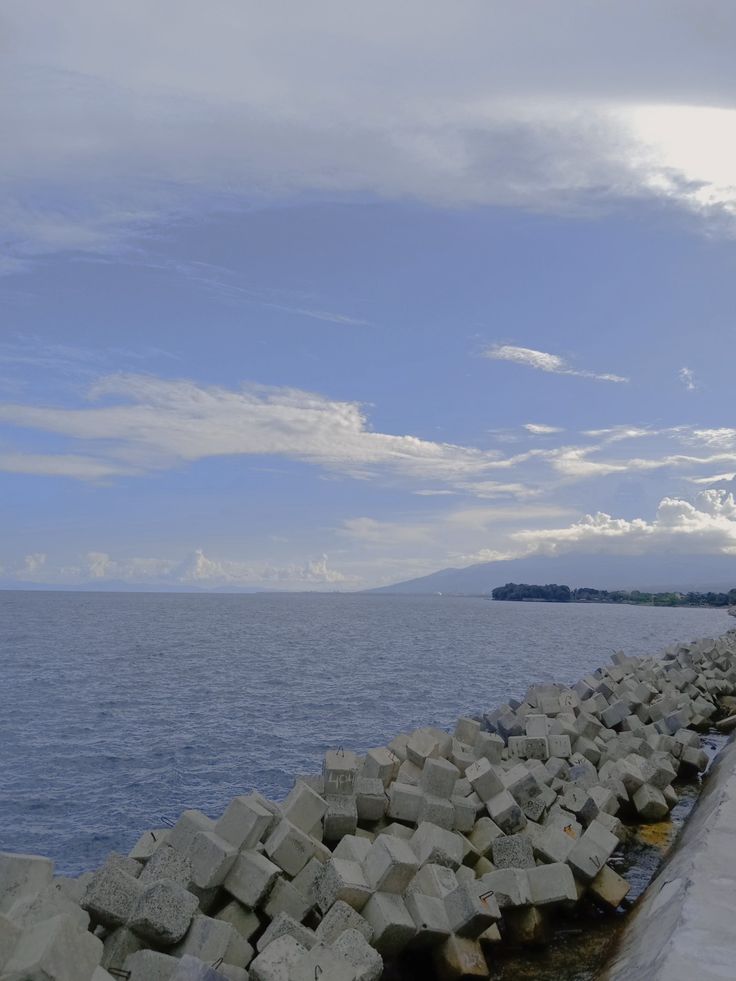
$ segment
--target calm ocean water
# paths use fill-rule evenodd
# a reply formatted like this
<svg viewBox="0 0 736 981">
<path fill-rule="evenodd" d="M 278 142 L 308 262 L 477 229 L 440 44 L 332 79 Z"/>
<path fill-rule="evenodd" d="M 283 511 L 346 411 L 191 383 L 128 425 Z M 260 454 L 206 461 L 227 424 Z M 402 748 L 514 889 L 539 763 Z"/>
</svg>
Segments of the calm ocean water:
<svg viewBox="0 0 736 981">
<path fill-rule="evenodd" d="M 734 623 L 723 611 L 500 603 L 475 598 L 350 595 L 257 595 L 251 596 L 0 592 L 0 850 L 39 852 L 55 858 L 60 871 L 77 872 L 100 864 L 110 849 L 127 851 L 143 829 L 174 820 L 185 807 L 198 807 L 216 817 L 232 797 L 253 788 L 277 798 L 288 792 L 294 773 L 318 771 L 325 749 L 342 745 L 360 751 L 421 724 L 452 725 L 459 714 L 490 708 L 538 680 L 572 681 L 607 660 L 613 649 L 650 654 L 672 641 L 722 633 Z"/>
</svg>

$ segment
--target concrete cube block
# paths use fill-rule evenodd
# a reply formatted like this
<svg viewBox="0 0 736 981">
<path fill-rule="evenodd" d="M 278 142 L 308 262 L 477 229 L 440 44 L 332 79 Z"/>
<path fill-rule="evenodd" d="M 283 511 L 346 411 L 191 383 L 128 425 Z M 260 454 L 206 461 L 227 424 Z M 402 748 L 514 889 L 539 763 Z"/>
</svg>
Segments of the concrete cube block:
<svg viewBox="0 0 736 981">
<path fill-rule="evenodd" d="M 317 906 L 323 914 L 338 900 L 342 900 L 358 911 L 362 910 L 372 893 L 360 864 L 347 860 L 334 857 L 322 867 L 322 871 L 316 885 Z"/>
<path fill-rule="evenodd" d="M 510 737 L 508 743 L 509 754 L 511 758 L 528 759 L 533 759 L 544 761 L 550 756 L 549 742 L 547 737 L 515 736 L 517 737 Z"/>
<path fill-rule="evenodd" d="M 385 789 L 396 777 L 401 762 L 393 751 L 384 747 L 367 750 L 362 768 L 361 775 L 367 778 L 379 778 L 382 782 Z"/>
<path fill-rule="evenodd" d="M 273 814 L 263 807 L 253 795 L 242 795 L 233 799 L 227 807 L 221 817 L 215 824 L 214 830 L 216 834 L 240 851 L 254 849 L 257 843 L 261 841 L 273 821 Z M 310 827 L 319 819 L 319 814 Z M 306 785 L 299 784 L 300 789 Z"/>
<path fill-rule="evenodd" d="M 463 937 L 452 935 L 433 952 L 433 961 L 435 970 L 440 981 L 458 981 L 462 979 L 481 978 L 485 979 L 489 977 L 489 970 L 481 947 L 478 941 Z"/>
<path fill-rule="evenodd" d="M 536 857 L 542 862 L 551 864 L 565 862 L 576 841 L 576 835 L 565 832 L 562 827 L 553 825 L 549 827 L 543 827 L 533 840 L 533 850 Z"/>
<path fill-rule="evenodd" d="M 368 882 L 372 890 L 402 895 L 418 870 L 418 861 L 413 849 L 408 842 L 388 835 L 379 835 L 372 844 L 363 864 L 363 868 Z"/>
<path fill-rule="evenodd" d="M 129 853 L 129 857 L 141 861 L 147 861 L 152 856 L 159 846 L 166 842 L 170 833 L 170 829 L 166 828 L 160 828 L 143 832 Z"/>
<path fill-rule="evenodd" d="M 427 794 L 423 794 L 417 815 L 417 823 L 428 822 L 449 830 L 453 828 L 455 821 L 455 809 L 451 800 Z"/>
<path fill-rule="evenodd" d="M 88 912 L 93 921 L 109 927 L 121 926 L 126 924 L 144 887 L 138 879 L 130 875 L 121 866 L 109 865 L 101 868 L 90 880 L 81 901 L 81 907 Z"/>
<path fill-rule="evenodd" d="M 345 835 L 336 846 L 332 853 L 334 857 L 348 859 L 362 864 L 371 849 L 372 843 L 370 839 L 365 838 L 354 835 Z"/>
<path fill-rule="evenodd" d="M 88 929 L 90 920 L 88 913 L 81 909 L 78 903 L 69 897 L 66 892 L 60 888 L 55 880 L 51 885 L 43 887 L 36 895 L 28 895 L 17 900 L 7 913 L 7 918 L 18 926 L 24 929 L 34 924 L 58 915 L 67 915 L 76 922 L 79 929 L 84 930 Z"/>
<path fill-rule="evenodd" d="M 478 806 L 472 798 L 452 797 L 451 802 L 453 809 L 453 821 L 451 827 L 454 830 L 463 833 L 470 833 L 473 829 L 476 822 L 478 811 Z M 478 795 L 472 795 L 474 799 Z M 429 812 L 422 811 L 424 814 Z"/>
<path fill-rule="evenodd" d="M 535 862 L 531 839 L 528 835 L 516 834 L 496 838 L 492 843 L 492 862 L 498 868 L 535 868 Z"/>
<path fill-rule="evenodd" d="M 135 904 L 128 922 L 129 928 L 143 938 L 161 946 L 170 946 L 177 943 L 183 938 L 189 927 L 199 904 L 196 896 L 186 890 L 179 884 L 170 880 L 159 880 L 144 887 Z"/>
<path fill-rule="evenodd" d="M 51 860 L 40 856 L 0 852 L 0 914 L 11 908 L 17 900 L 25 896 L 33 895 L 52 883 L 54 865 Z"/>
<path fill-rule="evenodd" d="M 285 913 L 280 913 L 273 919 L 257 942 L 256 946 L 259 953 L 263 951 L 272 943 L 282 936 L 291 936 L 307 949 L 311 949 L 318 941 L 314 932 Z"/>
<path fill-rule="evenodd" d="M 453 739 L 449 756 L 450 761 L 464 774 L 469 766 L 476 760 L 476 753 L 472 745 Z"/>
<path fill-rule="evenodd" d="M 241 853 L 237 858 L 223 884 L 225 889 L 245 906 L 253 909 L 264 902 L 276 880 L 281 874 L 281 868 L 257 851 L 247 851 Z"/>
<path fill-rule="evenodd" d="M 171 949 L 171 953 L 178 957 L 189 955 L 208 962 L 222 961 L 245 967 L 253 957 L 253 948 L 231 924 L 202 914 L 195 914 L 188 930 L 183 939 Z"/>
<path fill-rule="evenodd" d="M 506 773 L 504 777 L 505 788 L 521 806 L 542 793 L 542 786 L 535 776 L 523 763 L 519 763 Z"/>
<path fill-rule="evenodd" d="M 186 955 L 176 962 L 175 972 L 171 975 L 171 981 L 229 981 L 230 974 L 225 973 L 225 964 L 215 968 L 190 955 Z"/>
<path fill-rule="evenodd" d="M 466 768 L 465 775 L 473 789 L 482 801 L 487 802 L 502 792 L 505 788 L 501 773 L 496 766 L 490 763 L 485 757 L 481 757 Z"/>
<path fill-rule="evenodd" d="M 417 821 L 419 811 L 423 798 L 423 794 L 419 787 L 395 782 L 390 787 L 388 792 L 389 800 L 387 814 L 391 819 L 412 823 Z"/>
<path fill-rule="evenodd" d="M 646 821 L 660 821 L 669 813 L 669 808 L 662 791 L 648 784 L 644 784 L 633 794 L 632 801 L 640 817 Z"/>
<path fill-rule="evenodd" d="M 39 979 L 46 981 L 90 981 L 102 955 L 102 941 L 90 933 L 79 931 L 74 921 L 63 914 L 33 925 L 22 933 L 12 954 L 6 963 L 2 975 L 3 981 L 35 981 Z M 29 882 L 27 876 L 24 880 L 14 880 Z M 38 874 L 37 868 L 31 874 Z"/>
<path fill-rule="evenodd" d="M 419 787 L 423 769 L 410 761 L 406 760 L 400 764 L 395 782 L 397 783 L 410 785 L 415 787 Z"/>
<path fill-rule="evenodd" d="M 504 790 L 489 800 L 486 805 L 489 817 L 505 834 L 513 834 L 523 830 L 526 825 L 526 818 L 519 803 L 508 791 Z"/>
<path fill-rule="evenodd" d="M 480 817 L 468 837 L 473 846 L 484 856 L 490 856 L 492 842 L 497 838 L 503 835 L 503 831 L 498 826 L 490 817 Z"/>
<path fill-rule="evenodd" d="M 618 839 L 600 823 L 594 820 L 575 844 L 568 857 L 567 861 L 576 877 L 586 883 L 591 881 L 598 873 L 611 856 L 619 844 Z"/>
<path fill-rule="evenodd" d="M 492 892 L 501 911 L 524 906 L 531 904 L 531 894 L 526 870 L 518 869 L 502 869 L 485 874 L 479 881 L 482 888 L 482 894 Z"/>
<path fill-rule="evenodd" d="M 214 831 L 216 822 L 200 811 L 191 809 L 184 811 L 170 832 L 166 843 L 183 854 L 187 854 L 195 835 L 201 831 Z"/>
<path fill-rule="evenodd" d="M 553 863 L 527 869 L 527 877 L 530 889 L 532 904 L 536 906 L 552 905 L 563 903 L 573 903 L 577 901 L 578 895 L 573 875 L 569 865 L 562 863 Z"/>
<path fill-rule="evenodd" d="M 103 951 L 100 964 L 105 968 L 118 967 L 124 963 L 127 957 L 143 948 L 147 943 L 126 927 L 118 927 L 107 931 L 103 941 Z"/>
<path fill-rule="evenodd" d="M 456 782 L 460 777 L 460 771 L 456 766 L 447 760 L 441 758 L 433 759 L 426 759 L 421 775 L 419 787 L 428 795 L 448 799 L 452 796 Z"/>
<path fill-rule="evenodd" d="M 4 915 L 0 914 L 0 973 L 13 953 L 20 939 L 22 928 Z"/>
<path fill-rule="evenodd" d="M 285 935 L 275 940 L 252 961 L 249 971 L 250 981 L 289 981 L 293 971 L 299 962 L 307 953 L 306 948 L 292 937 Z"/>
<path fill-rule="evenodd" d="M 326 752 L 323 768 L 325 795 L 341 796 L 354 794 L 355 783 L 360 766 L 357 755 L 350 751 L 339 750 Z"/>
<path fill-rule="evenodd" d="M 632 888 L 626 880 L 607 865 L 604 865 L 598 874 L 591 882 L 588 887 L 590 894 L 596 903 L 610 909 L 617 909 L 621 904 Z"/>
<path fill-rule="evenodd" d="M 458 878 L 453 870 L 445 866 L 429 863 L 419 869 L 406 890 L 406 895 L 417 892 L 430 897 L 442 899 L 456 888 L 458 884 Z"/>
<path fill-rule="evenodd" d="M 238 849 L 213 831 L 198 832 L 193 838 L 188 853 L 192 871 L 192 880 L 198 888 L 207 889 L 223 883 L 238 854 Z"/>
<path fill-rule="evenodd" d="M 454 732 L 454 738 L 467 744 L 474 745 L 474 742 L 481 730 L 481 724 L 477 720 L 467 717 L 461 717 L 457 722 Z"/>
<path fill-rule="evenodd" d="M 505 745 L 504 741 L 501 737 L 494 733 L 479 732 L 474 743 L 474 750 L 478 758 L 485 757 L 491 764 L 497 764 L 501 762 L 503 750 Z"/>
<path fill-rule="evenodd" d="M 463 861 L 464 851 L 462 839 L 455 833 L 425 822 L 418 826 L 410 841 L 413 850 L 417 857 L 420 866 L 429 863 L 446 866 L 453 869 L 459 868 Z"/>
<path fill-rule="evenodd" d="M 451 933 L 450 925 L 444 903 L 441 898 L 426 895 L 420 892 L 408 892 L 403 898 L 416 927 L 416 933 L 412 941 L 412 946 L 418 948 L 433 947 L 444 941 Z"/>
<path fill-rule="evenodd" d="M 358 820 L 362 822 L 374 822 L 380 820 L 385 816 L 388 806 L 388 799 L 382 781 L 378 778 L 359 777 L 356 781 L 356 803 Z"/>
<path fill-rule="evenodd" d="M 295 876 L 315 854 L 316 843 L 308 834 L 286 820 L 282 819 L 266 840 L 264 847 L 266 855 L 285 872 L 291 876 Z"/>
<path fill-rule="evenodd" d="M 571 756 L 572 750 L 570 736 L 566 734 L 551 734 L 548 738 L 549 757 L 556 759 L 566 759 Z"/>
<path fill-rule="evenodd" d="M 444 905 L 451 931 L 458 935 L 475 939 L 502 916 L 494 892 L 478 881 L 459 883 L 456 889 L 443 898 Z"/>
<path fill-rule="evenodd" d="M 435 732 L 428 728 L 415 730 L 406 742 L 406 756 L 408 760 L 421 769 L 428 758 L 437 758 L 444 755 L 442 751 L 444 740 Z"/>
<path fill-rule="evenodd" d="M 148 949 L 143 949 L 129 955 L 118 967 L 122 966 L 124 972 L 129 972 L 128 981 L 171 981 L 179 965 L 179 961 L 176 957 L 160 952 Z M 127 976 L 123 973 L 122 978 Z"/>
<path fill-rule="evenodd" d="M 327 803 L 324 797 L 303 781 L 298 781 L 287 796 L 281 806 L 282 816 L 297 827 L 306 832 L 310 832 L 322 819 L 327 810 Z"/>
<path fill-rule="evenodd" d="M 384 958 L 397 956 L 413 939 L 417 931 L 414 921 L 402 898 L 392 893 L 377 892 L 370 897 L 363 910 L 363 915 L 374 931 L 372 944 Z"/>
<path fill-rule="evenodd" d="M 146 864 L 138 877 L 138 881 L 142 883 L 148 883 L 162 879 L 167 879 L 177 881 L 186 888 L 192 883 L 192 872 L 191 863 L 188 855 L 172 847 L 168 843 L 164 843 L 156 850 L 151 858 Z"/>
<path fill-rule="evenodd" d="M 315 933 L 317 939 L 322 943 L 328 945 L 332 944 L 346 931 L 357 931 L 370 943 L 373 936 L 373 928 L 363 916 L 342 900 L 338 900 L 328 910 L 316 928 Z"/>
<path fill-rule="evenodd" d="M 320 876 L 323 863 L 315 857 L 309 861 L 305 867 L 300 872 L 292 881 L 292 885 L 309 901 L 311 906 L 316 905 L 316 884 Z"/>
<path fill-rule="evenodd" d="M 253 910 L 246 907 L 236 900 L 231 900 L 219 911 L 215 914 L 215 918 L 228 923 L 246 940 L 250 941 L 253 936 L 261 929 L 261 920 Z"/>
<path fill-rule="evenodd" d="M 529 737 L 548 737 L 550 730 L 550 719 L 545 715 L 531 713 L 525 717 L 524 725 L 525 735 Z"/>
<path fill-rule="evenodd" d="M 289 981 L 313 981 L 317 978 L 326 981 L 354 981 L 355 971 L 352 964 L 337 951 L 332 948 L 321 945 L 317 945 L 305 954 L 289 972 Z"/>
<path fill-rule="evenodd" d="M 280 913 L 286 913 L 298 922 L 302 922 L 314 906 L 313 900 L 302 892 L 291 882 L 281 877 L 276 879 L 265 904 L 264 910 L 267 916 L 274 920 Z"/>
<path fill-rule="evenodd" d="M 333 950 L 348 962 L 353 968 L 352 981 L 379 981 L 383 972 L 383 960 L 381 956 L 368 942 L 362 933 L 353 929 L 349 929 L 342 932 L 332 943 Z"/>
</svg>

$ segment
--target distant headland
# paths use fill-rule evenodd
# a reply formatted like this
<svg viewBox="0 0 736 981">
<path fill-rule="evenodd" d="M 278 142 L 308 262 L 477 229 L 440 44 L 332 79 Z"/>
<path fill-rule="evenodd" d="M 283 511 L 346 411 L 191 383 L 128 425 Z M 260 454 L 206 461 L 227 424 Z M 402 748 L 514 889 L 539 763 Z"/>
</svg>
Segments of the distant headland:
<svg viewBox="0 0 736 981">
<path fill-rule="evenodd" d="M 723 607 L 736 606 L 736 587 L 728 592 L 655 592 L 616 590 L 611 591 L 587 587 L 571 588 L 567 585 L 549 584 L 543 585 L 509 583 L 492 589 L 491 596 L 493 600 L 571 603 L 596 603 L 646 605 L 676 607 Z"/>
</svg>

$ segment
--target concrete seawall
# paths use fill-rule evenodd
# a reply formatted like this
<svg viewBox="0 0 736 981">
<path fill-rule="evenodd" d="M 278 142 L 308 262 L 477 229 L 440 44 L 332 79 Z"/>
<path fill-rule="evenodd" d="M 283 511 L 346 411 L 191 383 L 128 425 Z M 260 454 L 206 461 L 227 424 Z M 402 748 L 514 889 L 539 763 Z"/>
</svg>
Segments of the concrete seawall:
<svg viewBox="0 0 736 981">
<path fill-rule="evenodd" d="M 646 893 L 627 926 L 612 962 L 600 977 L 600 981 L 703 981 L 719 981 L 736 978 L 736 930 L 734 926 L 734 903 L 736 899 L 736 743 L 732 740 L 720 753 L 707 776 L 703 792 L 676 846 Z"/>
</svg>

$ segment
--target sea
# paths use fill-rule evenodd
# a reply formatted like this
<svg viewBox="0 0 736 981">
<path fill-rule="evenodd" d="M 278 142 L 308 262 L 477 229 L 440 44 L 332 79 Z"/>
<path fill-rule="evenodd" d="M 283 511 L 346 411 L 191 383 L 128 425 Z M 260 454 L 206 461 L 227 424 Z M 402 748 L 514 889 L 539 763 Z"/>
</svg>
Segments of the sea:
<svg viewBox="0 0 736 981">
<path fill-rule="evenodd" d="M 1 591 L 0 596 L 0 849 L 52 856 L 60 872 L 73 875 L 100 865 L 110 851 L 127 852 L 145 829 L 170 826 L 186 807 L 217 817 L 232 797 L 255 789 L 277 800 L 289 792 L 296 774 L 319 772 L 324 751 L 341 747 L 361 752 L 423 724 L 451 728 L 459 715 L 486 711 L 538 681 L 573 682 L 621 649 L 630 654 L 654 653 L 671 643 L 721 634 L 735 624 L 723 610 L 498 602 L 473 597 L 348 594 L 269 594 L 239 595 Z"/>
</svg>

